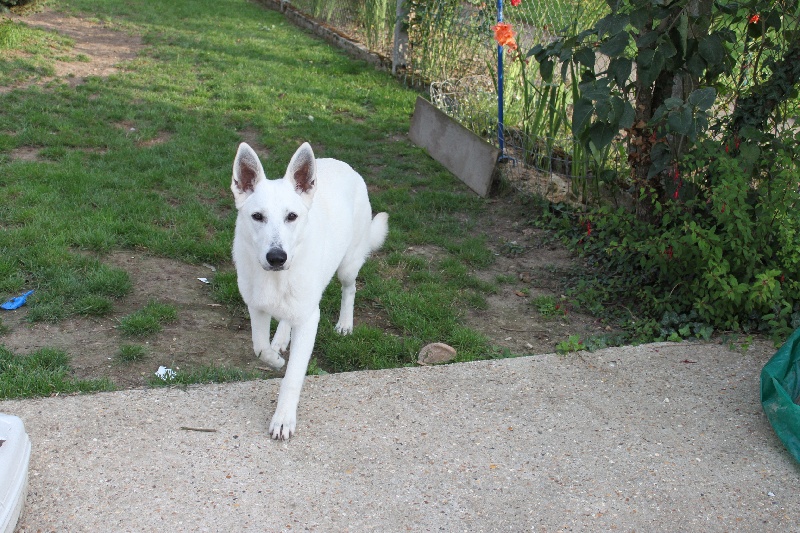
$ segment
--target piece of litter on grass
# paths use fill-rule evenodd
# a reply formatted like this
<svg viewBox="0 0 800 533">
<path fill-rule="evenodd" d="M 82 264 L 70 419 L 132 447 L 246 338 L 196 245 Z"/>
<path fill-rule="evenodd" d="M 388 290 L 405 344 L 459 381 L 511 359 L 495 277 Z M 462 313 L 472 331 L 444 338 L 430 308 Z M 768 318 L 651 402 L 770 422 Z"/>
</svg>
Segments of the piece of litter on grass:
<svg viewBox="0 0 800 533">
<path fill-rule="evenodd" d="M 210 283 L 208 279 L 204 277 L 198 277 L 197 279 L 203 283 L 205 284 L 209 284 Z"/>
<path fill-rule="evenodd" d="M 203 266 L 209 269 L 213 272 L 216 272 L 217 269 L 214 266 L 207 263 L 203 263 L 202 267 Z"/>
<path fill-rule="evenodd" d="M 19 296 L 10 299 L 2 304 L 0 304 L 0 308 L 8 310 L 13 310 L 18 308 L 25 304 L 27 297 L 35 291 L 31 290 Z"/>
<path fill-rule="evenodd" d="M 155 375 L 164 381 L 172 380 L 176 378 L 176 373 L 171 369 L 161 365 L 155 373 Z"/>
</svg>

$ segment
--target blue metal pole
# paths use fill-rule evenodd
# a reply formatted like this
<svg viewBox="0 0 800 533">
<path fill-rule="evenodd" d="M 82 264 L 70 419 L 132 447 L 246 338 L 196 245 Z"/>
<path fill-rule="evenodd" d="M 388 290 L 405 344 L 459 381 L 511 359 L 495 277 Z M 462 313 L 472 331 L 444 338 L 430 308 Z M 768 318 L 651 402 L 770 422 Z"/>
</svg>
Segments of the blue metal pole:
<svg viewBox="0 0 800 533">
<path fill-rule="evenodd" d="M 498 119 L 498 140 L 501 159 L 504 155 L 504 123 L 503 112 L 504 108 L 503 89 L 504 82 L 503 65 L 503 46 L 498 43 Z M 503 20 L 503 0 L 497 0 L 497 23 L 501 23 Z"/>
</svg>

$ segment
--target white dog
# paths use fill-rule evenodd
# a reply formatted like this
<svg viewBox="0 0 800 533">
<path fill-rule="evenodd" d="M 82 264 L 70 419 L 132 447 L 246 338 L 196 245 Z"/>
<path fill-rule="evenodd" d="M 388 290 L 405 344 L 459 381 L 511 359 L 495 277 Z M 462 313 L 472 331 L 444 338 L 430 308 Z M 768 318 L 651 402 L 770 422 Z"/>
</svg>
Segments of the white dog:
<svg viewBox="0 0 800 533">
<path fill-rule="evenodd" d="M 336 331 L 344 335 L 352 333 L 355 283 L 358 272 L 369 254 L 381 246 L 388 232 L 388 215 L 382 212 L 373 218 L 366 186 L 361 176 L 345 163 L 334 159 L 316 159 L 309 144 L 305 142 L 293 155 L 283 179 L 267 180 L 259 158 L 249 145 L 242 142 L 235 157 L 231 187 L 238 211 L 233 248 L 233 259 L 237 270 L 238 286 L 251 318 L 253 348 L 259 359 L 274 369 L 280 369 L 285 362 L 280 354 L 291 345 L 290 357 L 280 389 L 277 407 L 269 428 L 272 438 L 284 440 L 292 437 L 296 427 L 296 412 L 302 386 L 314 344 L 320 315 L 319 305 L 323 292 L 336 272 L 342 285 L 341 309 Z M 280 320 L 274 337 L 270 343 L 270 323 L 273 316 Z"/>
</svg>

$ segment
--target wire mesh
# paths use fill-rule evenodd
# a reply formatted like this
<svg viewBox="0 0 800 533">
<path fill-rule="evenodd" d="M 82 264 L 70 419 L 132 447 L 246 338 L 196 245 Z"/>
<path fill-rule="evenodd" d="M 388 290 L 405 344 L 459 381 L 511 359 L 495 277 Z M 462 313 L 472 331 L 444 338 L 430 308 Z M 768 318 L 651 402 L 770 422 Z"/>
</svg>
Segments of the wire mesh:
<svg viewBox="0 0 800 533">
<path fill-rule="evenodd" d="M 393 38 L 396 18 L 396 0 L 293 0 L 285 2 L 310 18 L 323 22 L 356 41 L 361 42 L 374 52 L 387 57 L 392 56 L 393 44 Z"/>
<path fill-rule="evenodd" d="M 432 102 L 456 120 L 489 142 L 496 142 L 499 127 L 497 110 L 498 48 L 491 29 L 498 17 L 496 0 L 281 0 L 309 16 L 323 22 L 386 57 L 394 57 L 394 68 L 407 84 L 429 88 Z M 527 50 L 538 44 L 547 44 L 562 36 L 575 35 L 591 27 L 610 11 L 604 0 L 511 0 L 504 2 L 503 19 L 514 27 L 519 51 L 504 57 L 503 131 L 505 142 L 503 174 L 520 188 L 556 199 L 575 199 L 600 186 L 596 174 L 610 169 L 625 172 L 624 139 L 620 139 L 610 154 L 589 156 L 583 146 L 575 141 L 571 127 L 572 104 L 571 73 L 562 78 L 557 68 L 552 83 L 543 83 L 536 60 L 527 57 Z M 715 22 L 745 37 L 734 43 L 731 57 L 736 66 L 721 82 L 734 90 L 721 94 L 714 111 L 718 115 L 728 115 L 738 96 L 769 77 L 771 65 L 783 58 L 798 29 L 798 8 L 795 0 L 776 0 L 783 12 L 784 25 L 758 47 L 750 25 L 758 23 L 759 16 L 740 11 L 725 15 Z M 793 100 L 777 111 L 770 128 L 796 130 L 797 102 Z M 595 67 L 598 74 L 607 68 L 609 58 L 597 53 Z"/>
<path fill-rule="evenodd" d="M 308 16 L 323 22 L 385 56 L 394 56 L 402 78 L 408 84 L 429 87 L 432 103 L 469 129 L 490 142 L 496 142 L 498 128 L 497 111 L 497 47 L 491 27 L 497 22 L 497 2 L 480 0 L 301 0 L 290 0 L 291 5 Z M 513 181 L 533 181 L 551 190 L 557 181 L 559 190 L 571 190 L 572 177 L 587 178 L 588 165 L 583 154 L 573 154 L 574 143 L 570 129 L 571 101 L 565 87 L 561 87 L 558 101 L 543 101 L 536 61 L 527 61 L 526 71 L 522 72 L 519 58 L 505 62 L 504 72 L 506 101 L 504 127 L 507 155 L 514 163 L 503 167 Z M 521 51 L 525 52 L 536 44 L 550 42 L 563 32 L 578 32 L 590 26 L 608 11 L 604 0 L 523 0 L 517 7 L 506 1 L 503 18 L 514 26 Z M 531 124 L 532 108 L 523 106 L 524 101 L 547 107 L 549 121 Z M 525 98 L 525 91 L 540 98 Z"/>
</svg>

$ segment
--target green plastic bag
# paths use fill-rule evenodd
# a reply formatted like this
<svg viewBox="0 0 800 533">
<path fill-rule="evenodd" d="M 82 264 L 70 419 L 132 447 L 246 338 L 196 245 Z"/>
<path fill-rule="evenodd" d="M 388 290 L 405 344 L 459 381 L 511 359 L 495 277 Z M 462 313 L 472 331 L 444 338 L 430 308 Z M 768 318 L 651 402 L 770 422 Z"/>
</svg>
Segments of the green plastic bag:
<svg viewBox="0 0 800 533">
<path fill-rule="evenodd" d="M 763 368 L 761 374 L 761 400 L 764 411 L 779 438 L 796 461 L 800 462 L 800 406 L 796 402 L 800 401 L 800 329 L 797 329 L 772 358 L 767 363 Z"/>
</svg>

